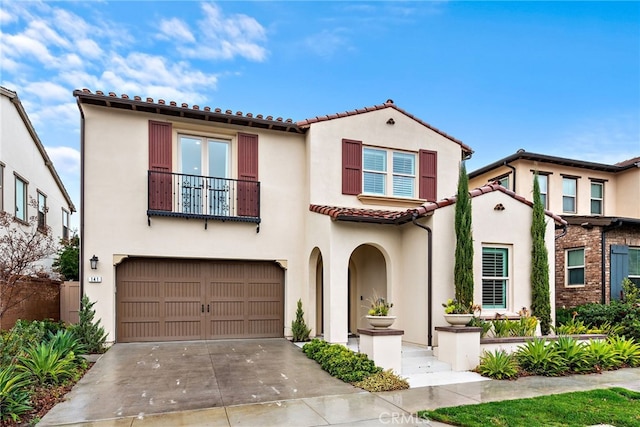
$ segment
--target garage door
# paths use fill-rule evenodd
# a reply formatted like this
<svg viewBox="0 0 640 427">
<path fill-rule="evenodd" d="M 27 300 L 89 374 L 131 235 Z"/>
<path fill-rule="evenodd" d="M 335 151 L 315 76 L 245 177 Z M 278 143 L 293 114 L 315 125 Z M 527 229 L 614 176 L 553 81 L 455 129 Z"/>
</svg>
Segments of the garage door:
<svg viewBox="0 0 640 427">
<path fill-rule="evenodd" d="M 284 328 L 284 272 L 277 264 L 270 262 L 198 260 L 141 259 L 125 259 L 117 268 L 116 312 L 118 327 L 116 339 L 120 342 L 188 340 L 210 339 L 282 337 Z"/>
</svg>

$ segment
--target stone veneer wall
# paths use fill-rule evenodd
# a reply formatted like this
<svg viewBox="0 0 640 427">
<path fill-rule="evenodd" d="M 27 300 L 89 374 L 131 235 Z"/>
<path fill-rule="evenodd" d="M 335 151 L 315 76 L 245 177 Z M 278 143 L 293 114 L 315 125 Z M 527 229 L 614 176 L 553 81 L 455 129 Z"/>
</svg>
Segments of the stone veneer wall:
<svg viewBox="0 0 640 427">
<path fill-rule="evenodd" d="M 576 225 L 570 225 L 565 236 L 556 241 L 556 307 L 574 307 L 578 305 L 589 303 L 600 303 L 602 299 L 602 258 L 601 249 L 602 227 L 594 226 L 589 228 Z M 614 244 L 640 247 L 640 227 L 623 226 L 606 232 L 605 266 L 605 302 L 610 303 L 610 245 Z M 585 286 L 565 287 L 565 249 L 585 247 Z"/>
</svg>

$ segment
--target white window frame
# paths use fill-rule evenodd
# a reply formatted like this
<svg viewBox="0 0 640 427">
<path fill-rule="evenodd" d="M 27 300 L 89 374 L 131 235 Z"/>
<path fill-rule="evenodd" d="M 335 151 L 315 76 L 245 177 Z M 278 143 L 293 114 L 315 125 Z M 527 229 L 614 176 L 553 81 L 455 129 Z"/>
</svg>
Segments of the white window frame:
<svg viewBox="0 0 640 427">
<path fill-rule="evenodd" d="M 548 198 L 549 178 L 548 174 L 543 174 L 539 173 L 535 176 L 537 176 L 538 182 L 540 189 L 540 194 L 542 203 L 545 209 L 548 209 Z M 544 190 L 543 192 L 543 187 L 542 182 L 544 182 Z"/>
<path fill-rule="evenodd" d="M 14 176 L 15 180 L 14 187 L 14 204 L 15 208 L 14 212 L 15 218 L 26 223 L 28 220 L 28 181 L 27 181 L 18 175 L 16 173 Z M 18 184 L 21 183 L 23 187 L 23 199 L 18 201 Z M 21 213 L 21 215 L 18 214 Z"/>
<path fill-rule="evenodd" d="M 483 310 L 508 310 L 509 306 L 509 296 L 511 292 L 510 288 L 511 284 L 511 249 L 509 246 L 492 244 L 486 244 L 482 246 L 481 270 L 482 274 L 481 289 L 481 301 Z M 499 251 L 505 253 L 504 262 L 507 264 L 502 266 L 506 273 L 506 276 L 495 276 L 485 275 L 484 264 L 484 258 L 485 250 Z M 484 297 L 484 293 L 485 281 L 503 281 L 503 305 L 491 304 L 485 304 Z"/>
<path fill-rule="evenodd" d="M 590 215 L 604 215 L 604 182 L 592 180 L 590 183 Z M 600 186 L 600 191 L 601 197 L 594 197 L 593 192 L 593 186 Z M 593 201 L 599 202 L 600 206 L 600 212 L 594 212 L 593 207 Z"/>
<path fill-rule="evenodd" d="M 415 199 L 418 191 L 417 168 L 417 153 L 408 151 L 396 150 L 370 146 L 363 146 L 362 153 L 362 186 L 363 194 L 399 198 L 406 198 Z M 365 157 L 367 153 L 377 152 L 385 154 L 384 170 L 365 169 Z M 367 191 L 365 183 L 365 175 L 374 174 L 383 177 L 383 191 Z M 398 171 L 395 167 L 397 163 L 396 158 L 399 156 L 405 157 L 409 156 L 412 160 L 412 173 L 408 173 L 403 171 Z M 412 190 L 411 194 L 400 194 L 399 188 L 400 188 L 398 180 L 412 180 L 411 184 Z"/>
<path fill-rule="evenodd" d="M 629 274 L 628 278 L 637 286 L 640 286 L 640 247 L 629 247 L 628 252 L 629 250 Z M 638 266 L 638 271 L 631 271 L 631 263 L 632 251 L 638 259 L 637 268 Z"/>
<path fill-rule="evenodd" d="M 70 240 L 70 229 L 69 225 L 70 217 L 69 219 L 70 213 L 66 209 L 62 208 L 62 239 L 66 241 Z"/>
<path fill-rule="evenodd" d="M 575 248 L 570 248 L 565 250 L 565 287 L 584 287 L 586 283 L 586 253 L 584 247 L 577 247 Z M 582 265 L 569 266 L 569 253 L 578 251 L 582 251 Z M 577 270 L 582 268 L 583 274 L 583 283 L 570 283 L 570 270 Z"/>
<path fill-rule="evenodd" d="M 508 174 L 496 178 L 495 181 L 497 181 L 499 185 L 500 185 L 506 189 L 510 189 L 510 175 Z"/>
<path fill-rule="evenodd" d="M 37 208 L 38 212 L 37 217 L 37 226 L 39 230 L 44 230 L 47 226 L 47 197 L 44 193 L 37 189 Z"/>
<path fill-rule="evenodd" d="M 227 180 L 231 176 L 231 139 L 210 135 L 200 135 L 180 131 L 177 135 L 178 147 L 178 163 L 179 173 L 192 175 L 196 177 L 183 177 L 180 184 L 182 191 L 180 198 L 180 205 L 183 213 L 200 214 L 219 216 L 229 216 L 232 208 L 231 195 L 232 191 Z M 182 139 L 187 138 L 199 141 L 201 149 L 199 174 L 192 171 L 182 171 L 183 164 Z M 212 176 L 209 166 L 209 142 L 226 144 L 225 176 Z"/>
<path fill-rule="evenodd" d="M 577 205 L 578 183 L 578 179 L 575 177 L 570 177 L 564 176 L 566 177 L 562 177 L 562 211 L 565 213 L 577 213 Z M 564 186 L 565 181 L 570 183 L 570 181 L 574 183 L 574 194 L 566 194 Z M 565 199 L 573 199 L 573 210 L 565 210 Z"/>
</svg>

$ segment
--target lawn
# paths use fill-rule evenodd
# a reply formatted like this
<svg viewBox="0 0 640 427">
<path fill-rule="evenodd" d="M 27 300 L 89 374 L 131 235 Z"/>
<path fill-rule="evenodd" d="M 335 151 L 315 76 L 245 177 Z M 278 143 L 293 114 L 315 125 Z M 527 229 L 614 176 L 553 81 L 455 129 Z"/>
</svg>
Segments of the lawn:
<svg viewBox="0 0 640 427">
<path fill-rule="evenodd" d="M 580 392 L 576 392 L 505 401 L 436 409 L 431 411 L 418 411 L 419 417 L 465 427 L 476 427 L 495 426 L 508 427 L 555 426 L 578 427 L 602 424 L 630 427 L 640 427 L 640 393 L 621 388 L 611 388 Z"/>
</svg>

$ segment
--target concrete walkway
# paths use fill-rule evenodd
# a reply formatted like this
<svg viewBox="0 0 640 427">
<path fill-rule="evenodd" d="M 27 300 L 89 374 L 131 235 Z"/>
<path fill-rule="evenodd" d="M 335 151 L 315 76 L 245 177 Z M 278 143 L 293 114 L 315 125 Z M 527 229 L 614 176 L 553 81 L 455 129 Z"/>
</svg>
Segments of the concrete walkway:
<svg viewBox="0 0 640 427">
<path fill-rule="evenodd" d="M 101 388 L 90 405 L 85 407 L 84 421 L 74 422 L 68 416 L 68 401 L 58 405 L 43 418 L 38 426 L 67 425 L 108 427 L 113 426 L 309 426 L 336 425 L 362 426 L 385 425 L 412 425 L 445 426 L 440 423 L 419 419 L 414 415 L 417 410 L 538 396 L 559 393 L 617 386 L 640 391 L 640 368 L 619 370 L 599 374 L 570 376 L 557 378 L 527 377 L 512 381 L 497 381 L 489 380 L 419 387 L 393 392 L 369 393 L 342 383 L 317 383 L 317 367 L 304 366 L 302 370 L 307 372 L 307 392 L 296 397 L 281 394 L 279 398 L 271 399 L 267 396 L 255 403 L 234 404 L 232 399 L 219 406 L 213 404 L 204 409 L 189 409 L 182 404 L 178 411 L 152 414 L 148 412 L 132 413 L 130 408 L 135 406 L 138 396 L 131 394 L 121 399 L 123 406 L 122 414 L 104 418 L 86 416 L 92 412 L 94 406 L 106 405 L 118 388 L 113 384 L 109 387 Z M 257 384 L 250 384 L 239 381 L 236 396 L 246 387 L 255 388 Z M 280 374 L 281 369 L 275 369 L 275 375 L 263 372 L 268 382 Z M 86 389 L 79 395 L 71 396 L 71 401 L 79 399 L 90 390 Z M 303 359 L 295 357 L 288 362 L 302 363 Z M 177 376 L 180 364 L 172 365 Z M 231 391 L 234 387 L 232 381 L 228 384 Z M 193 375 L 204 375 L 201 370 Z M 104 357 L 118 347 L 114 346 Z M 101 366 L 99 361 L 94 368 Z M 93 368 L 85 377 L 92 374 Z M 148 394 L 144 400 L 148 403 Z"/>
</svg>

